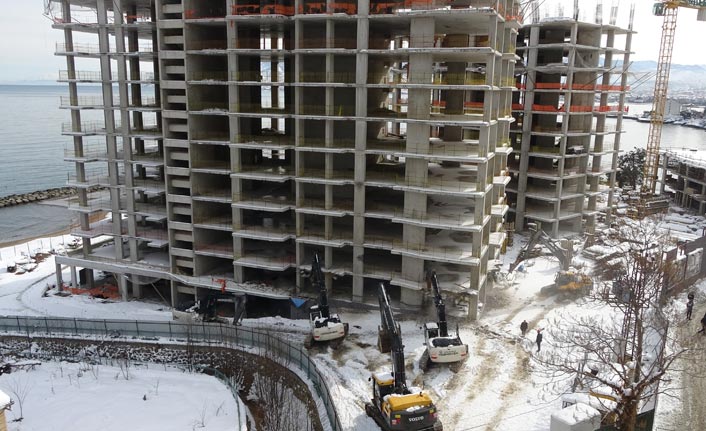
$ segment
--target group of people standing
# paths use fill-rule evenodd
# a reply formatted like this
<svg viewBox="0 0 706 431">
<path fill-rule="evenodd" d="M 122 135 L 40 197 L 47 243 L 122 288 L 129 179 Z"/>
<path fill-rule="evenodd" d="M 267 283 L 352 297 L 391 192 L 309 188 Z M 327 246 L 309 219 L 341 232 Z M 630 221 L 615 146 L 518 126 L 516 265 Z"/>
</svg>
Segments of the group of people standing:
<svg viewBox="0 0 706 431">
<path fill-rule="evenodd" d="M 537 351 L 538 353 L 541 349 L 541 344 L 543 339 L 542 328 L 538 328 L 536 337 L 535 341 L 537 345 Z M 525 336 L 528 330 L 529 323 L 525 320 L 524 319 L 520 325 L 520 329 L 523 337 Z"/>
<path fill-rule="evenodd" d="M 693 311 L 694 303 L 694 298 L 695 298 L 693 293 L 689 293 L 686 308 L 687 316 L 687 320 L 691 320 Z M 542 328 L 537 328 L 537 334 L 535 340 L 537 347 L 537 352 L 540 352 L 541 348 L 541 344 L 543 340 Z M 523 320 L 520 326 L 521 333 L 523 337 L 526 335 L 529 329 L 529 325 L 527 321 Z M 701 329 L 696 333 L 706 333 L 706 312 L 700 321 L 701 325 Z"/>
</svg>

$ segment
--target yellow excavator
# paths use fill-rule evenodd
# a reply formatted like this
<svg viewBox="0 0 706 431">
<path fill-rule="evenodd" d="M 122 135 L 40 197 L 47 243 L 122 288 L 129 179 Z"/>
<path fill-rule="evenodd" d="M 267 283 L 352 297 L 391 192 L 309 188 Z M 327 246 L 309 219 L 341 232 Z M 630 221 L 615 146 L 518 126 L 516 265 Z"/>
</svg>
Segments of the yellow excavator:
<svg viewBox="0 0 706 431">
<path fill-rule="evenodd" d="M 392 361 L 392 372 L 381 372 L 375 373 L 371 376 L 373 395 L 370 403 L 366 403 L 365 408 L 367 414 L 385 431 L 442 431 L 443 427 L 438 417 L 437 408 L 427 393 L 423 391 L 413 391 L 408 388 L 406 382 L 404 355 L 404 348 L 399 325 L 395 322 L 386 290 L 384 284 L 380 283 L 378 294 L 381 317 L 381 325 L 379 329 L 378 347 L 382 353 L 390 352 Z"/>
</svg>

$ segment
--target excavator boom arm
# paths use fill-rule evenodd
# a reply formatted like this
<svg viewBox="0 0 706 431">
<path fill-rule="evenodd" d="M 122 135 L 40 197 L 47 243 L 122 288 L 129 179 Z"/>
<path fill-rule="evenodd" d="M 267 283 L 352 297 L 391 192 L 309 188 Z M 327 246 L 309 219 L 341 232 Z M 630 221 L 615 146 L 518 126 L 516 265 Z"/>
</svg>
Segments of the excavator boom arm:
<svg viewBox="0 0 706 431">
<path fill-rule="evenodd" d="M 433 292 L 434 298 L 434 303 L 436 307 L 437 311 L 438 322 L 439 330 L 439 336 L 444 337 L 448 337 L 448 327 L 446 317 L 445 304 L 439 288 L 438 283 L 437 277 L 435 271 L 430 271 L 428 274 L 428 284 L 430 284 Z"/>
<path fill-rule="evenodd" d="M 540 242 L 547 247 L 550 251 L 559 261 L 563 270 L 568 270 L 571 264 L 572 255 L 570 251 L 558 246 L 552 238 L 542 230 L 540 226 L 537 226 L 532 232 L 532 234 L 528 242 L 519 253 L 517 259 L 510 265 L 509 272 L 511 273 L 520 263 L 528 258 L 533 248 Z"/>
<path fill-rule="evenodd" d="M 404 359 L 404 347 L 399 326 L 395 321 L 393 313 L 390 305 L 389 298 L 383 283 L 380 283 L 378 293 L 381 318 L 381 325 L 383 330 L 390 340 L 391 344 L 392 373 L 394 380 L 395 393 L 404 393 L 407 391 Z"/>
<path fill-rule="evenodd" d="M 313 286 L 319 290 L 319 298 L 318 302 L 319 310 L 323 318 L 329 318 L 330 316 L 327 293 L 321 268 L 320 260 L 318 254 L 315 252 L 312 262 L 311 281 Z"/>
</svg>

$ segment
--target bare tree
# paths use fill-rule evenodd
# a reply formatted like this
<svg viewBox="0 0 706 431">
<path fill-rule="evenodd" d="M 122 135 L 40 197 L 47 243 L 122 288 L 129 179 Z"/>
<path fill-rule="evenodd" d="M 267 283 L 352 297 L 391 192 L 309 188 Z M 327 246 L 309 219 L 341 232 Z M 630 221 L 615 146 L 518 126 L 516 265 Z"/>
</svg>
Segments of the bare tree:
<svg viewBox="0 0 706 431">
<path fill-rule="evenodd" d="M 674 265 L 665 259 L 666 253 L 675 247 L 656 221 L 648 220 L 639 221 L 623 220 L 615 228 L 606 230 L 602 240 L 612 251 L 597 261 L 594 273 L 602 282 L 603 290 L 581 307 L 587 314 L 575 313 L 563 316 L 550 327 L 550 340 L 553 347 L 536 356 L 539 366 L 555 382 L 563 377 L 572 382 L 574 387 L 613 399 L 604 422 L 613 423 L 618 430 L 635 431 L 638 413 L 647 403 L 654 402 L 668 371 L 681 356 L 700 353 L 694 348 L 683 346 L 669 335 L 669 325 L 662 306 L 665 283 L 673 277 Z"/>
<path fill-rule="evenodd" d="M 264 411 L 263 424 L 263 429 L 267 431 L 284 431 L 296 429 L 303 431 L 313 431 L 313 425 L 309 416 L 310 412 L 305 403 L 298 398 L 291 387 L 285 383 L 284 379 L 280 377 L 272 377 L 257 373 L 254 378 L 250 391 L 249 398 L 258 401 Z"/>
<path fill-rule="evenodd" d="M 25 379 L 14 377 L 9 381 L 8 388 L 10 393 L 13 399 L 19 407 L 19 417 L 14 420 L 19 422 L 19 421 L 23 420 L 23 405 L 26 398 L 31 391 L 32 387 L 30 383 L 29 379 Z"/>
<path fill-rule="evenodd" d="M 130 350 L 126 348 L 125 352 L 125 356 L 118 358 L 118 364 L 120 371 L 120 373 L 125 380 L 130 380 Z"/>
</svg>

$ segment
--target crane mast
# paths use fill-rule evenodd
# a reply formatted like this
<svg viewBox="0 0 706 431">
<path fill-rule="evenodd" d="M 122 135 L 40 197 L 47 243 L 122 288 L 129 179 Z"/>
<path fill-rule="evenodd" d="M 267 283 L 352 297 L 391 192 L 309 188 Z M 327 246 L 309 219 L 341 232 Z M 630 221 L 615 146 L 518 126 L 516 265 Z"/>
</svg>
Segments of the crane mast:
<svg viewBox="0 0 706 431">
<path fill-rule="evenodd" d="M 664 117 L 674 40 L 676 28 L 678 7 L 672 3 L 666 3 L 664 10 L 662 32 L 655 82 L 653 103 L 649 129 L 644 168 L 644 177 L 642 191 L 642 197 L 643 201 L 653 195 L 655 191 L 659 159 L 659 153 Z"/>
<path fill-rule="evenodd" d="M 640 203 L 642 211 L 642 216 L 646 215 L 649 205 L 649 199 L 653 197 L 656 187 L 659 159 L 659 154 L 669 79 L 676 28 L 678 9 L 682 7 L 697 9 L 698 13 L 697 20 L 706 20 L 706 0 L 663 0 L 654 4 L 653 11 L 654 15 L 663 16 L 662 32 L 659 51 L 649 131 L 646 149 L 646 156 L 643 171 L 643 180 Z"/>
<path fill-rule="evenodd" d="M 408 393 L 406 382 L 404 359 L 404 346 L 402 342 L 400 327 L 395 321 L 386 290 L 384 284 L 380 282 L 378 295 L 381 318 L 382 331 L 388 339 L 391 345 L 392 373 L 394 380 L 394 392 L 399 394 Z"/>
</svg>

